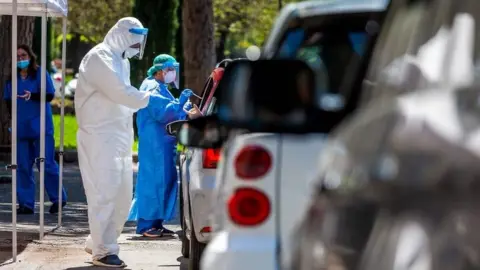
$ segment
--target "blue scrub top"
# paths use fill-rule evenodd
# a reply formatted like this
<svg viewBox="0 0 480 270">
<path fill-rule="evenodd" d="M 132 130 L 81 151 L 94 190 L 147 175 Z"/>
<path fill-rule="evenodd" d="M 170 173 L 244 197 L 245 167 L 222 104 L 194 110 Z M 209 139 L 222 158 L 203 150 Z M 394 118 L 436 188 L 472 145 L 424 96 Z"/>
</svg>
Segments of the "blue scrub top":
<svg viewBox="0 0 480 270">
<path fill-rule="evenodd" d="M 32 100 L 31 99 L 27 101 L 17 97 L 17 137 L 23 139 L 35 139 L 40 137 L 40 101 Z M 41 72 L 39 68 L 35 78 L 27 77 L 25 80 L 20 77 L 20 74 L 17 75 L 17 89 L 18 95 L 24 95 L 25 90 L 29 91 L 33 94 L 41 92 Z M 46 102 L 45 110 L 46 114 L 46 121 L 45 125 L 46 129 L 46 135 L 52 135 L 54 131 L 51 106 L 49 102 Z M 46 86 L 46 94 L 55 94 L 55 89 L 52 80 L 48 72 L 47 71 Z M 8 81 L 4 90 L 4 100 L 11 100 L 12 96 L 11 81 Z"/>
</svg>

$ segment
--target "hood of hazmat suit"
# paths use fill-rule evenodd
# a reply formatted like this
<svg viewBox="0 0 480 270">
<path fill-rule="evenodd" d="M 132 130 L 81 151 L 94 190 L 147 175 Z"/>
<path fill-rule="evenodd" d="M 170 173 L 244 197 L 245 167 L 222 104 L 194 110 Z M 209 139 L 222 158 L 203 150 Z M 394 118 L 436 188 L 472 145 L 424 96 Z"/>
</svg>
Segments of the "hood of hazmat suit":
<svg viewBox="0 0 480 270">
<path fill-rule="evenodd" d="M 136 48 L 145 40 L 147 31 L 137 18 L 126 17 L 119 20 L 109 31 L 102 42 L 89 51 L 80 64 L 77 90 L 75 94 L 75 108 L 78 125 L 77 141 L 80 167 L 88 204 L 89 223 L 91 235 L 87 240 L 87 247 L 92 249 L 94 258 L 101 258 L 111 254 L 118 254 L 119 248 L 116 240 L 122 230 L 127 217 L 132 195 L 132 174 L 133 114 L 137 110 L 148 106 L 151 93 L 139 91 L 130 84 L 130 65 L 127 57 L 134 57 L 136 53 L 131 52 L 132 45 Z"/>
</svg>

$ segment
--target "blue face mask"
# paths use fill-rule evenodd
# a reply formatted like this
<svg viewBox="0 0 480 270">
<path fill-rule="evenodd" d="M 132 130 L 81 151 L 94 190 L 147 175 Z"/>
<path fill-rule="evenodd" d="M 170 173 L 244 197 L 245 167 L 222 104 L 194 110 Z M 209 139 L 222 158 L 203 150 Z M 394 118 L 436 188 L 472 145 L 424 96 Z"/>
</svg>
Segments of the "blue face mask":
<svg viewBox="0 0 480 270">
<path fill-rule="evenodd" d="M 22 60 L 17 62 L 17 67 L 21 69 L 24 69 L 28 67 L 30 62 L 28 61 L 30 60 Z"/>
</svg>

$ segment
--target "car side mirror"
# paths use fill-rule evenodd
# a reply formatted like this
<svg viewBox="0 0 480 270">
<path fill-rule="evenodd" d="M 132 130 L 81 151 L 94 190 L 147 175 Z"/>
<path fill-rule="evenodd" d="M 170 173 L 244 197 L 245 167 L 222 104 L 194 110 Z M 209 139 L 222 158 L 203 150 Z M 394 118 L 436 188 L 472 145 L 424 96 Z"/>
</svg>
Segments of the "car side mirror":
<svg viewBox="0 0 480 270">
<path fill-rule="evenodd" d="M 213 148 L 218 148 L 222 147 L 223 143 L 228 139 L 228 135 L 229 129 L 225 126 L 220 124 L 217 117 L 214 115 L 193 119 L 183 123 L 178 132 L 178 139 L 180 144 L 190 147 L 206 149 Z"/>
<path fill-rule="evenodd" d="M 166 125 L 166 131 L 168 135 L 173 136 L 177 136 L 179 130 L 184 123 L 188 121 L 186 120 L 179 120 L 177 121 L 171 122 Z"/>
</svg>

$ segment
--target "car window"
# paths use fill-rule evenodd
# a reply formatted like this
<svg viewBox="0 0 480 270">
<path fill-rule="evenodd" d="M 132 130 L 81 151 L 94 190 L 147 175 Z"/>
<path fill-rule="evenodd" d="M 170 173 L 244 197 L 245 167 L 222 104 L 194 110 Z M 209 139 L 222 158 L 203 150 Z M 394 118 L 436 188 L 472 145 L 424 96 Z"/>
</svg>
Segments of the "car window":
<svg viewBox="0 0 480 270">
<path fill-rule="evenodd" d="M 201 110 L 202 113 L 207 115 L 213 113 L 214 109 L 215 109 L 216 99 L 218 99 L 214 97 L 218 96 L 217 89 L 218 84 L 222 77 L 224 68 L 215 68 L 210 77 L 211 79 L 211 85 L 210 89 L 208 89 L 207 93 L 204 95 L 203 100 L 205 103 L 205 105 Z"/>
<path fill-rule="evenodd" d="M 203 110 L 207 104 L 206 103 L 207 97 L 209 97 L 211 91 L 214 85 L 214 82 L 211 76 L 210 76 L 205 84 L 202 94 L 202 99 L 199 106 L 200 111 L 204 111 Z"/>
<path fill-rule="evenodd" d="M 363 32 L 356 32 L 346 33 L 337 33 L 334 37 L 323 37 L 321 33 L 317 33 L 319 41 L 311 43 L 304 44 L 297 50 L 296 58 L 305 61 L 314 70 L 315 74 L 316 82 L 319 92 L 323 94 L 322 103 L 322 107 L 333 110 L 343 109 L 344 103 L 344 95 L 349 95 L 350 84 L 353 78 L 348 78 L 348 74 L 356 73 L 355 70 L 359 68 L 359 61 L 364 52 L 363 43 L 368 35 Z"/>
<path fill-rule="evenodd" d="M 316 28 L 298 28 L 287 32 L 284 40 L 280 47 L 279 53 L 276 57 L 285 58 L 294 58 L 305 61 L 312 68 L 316 75 L 316 84 L 320 107 L 327 111 L 338 111 L 343 110 L 350 96 L 358 74 L 362 73 L 362 62 L 368 46 L 376 35 L 380 25 L 372 14 L 358 15 L 338 16 L 331 19 L 325 18 L 322 25 L 317 26 Z"/>
<path fill-rule="evenodd" d="M 208 107 L 206 111 L 206 115 L 210 115 L 216 113 L 217 108 L 216 103 L 216 97 L 212 97 L 211 101 L 208 105 Z"/>
<path fill-rule="evenodd" d="M 452 67 L 456 68 L 466 65 L 471 67 L 464 70 L 458 77 L 462 79 L 479 77 L 480 65 L 480 36 L 478 32 L 480 13 L 480 0 L 454 0 L 420 1 L 408 0 L 403 4 L 398 6 L 391 12 L 384 25 L 384 30 L 378 40 L 365 83 L 368 90 L 364 99 L 393 96 L 408 91 L 413 91 L 433 87 L 447 80 L 445 71 Z M 445 58 L 446 52 L 456 53 L 453 58 Z M 448 63 L 443 61 L 454 61 Z M 473 74 L 468 75 L 469 71 Z"/>
</svg>

